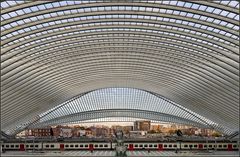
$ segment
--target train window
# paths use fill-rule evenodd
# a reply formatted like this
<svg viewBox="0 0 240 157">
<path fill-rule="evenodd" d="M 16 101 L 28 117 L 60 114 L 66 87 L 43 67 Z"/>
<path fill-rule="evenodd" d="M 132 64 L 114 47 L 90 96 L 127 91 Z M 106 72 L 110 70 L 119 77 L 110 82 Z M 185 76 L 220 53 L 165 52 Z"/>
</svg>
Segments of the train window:
<svg viewBox="0 0 240 157">
<path fill-rule="evenodd" d="M 105 143 L 104 147 L 108 147 L 107 143 L 106 145 Z"/>
<path fill-rule="evenodd" d="M 20 145 L 15 145 L 16 148 L 20 147 L 18 146 Z"/>
<path fill-rule="evenodd" d="M 6 148 L 9 148 L 9 145 L 6 145 Z"/>
<path fill-rule="evenodd" d="M 136 145 L 135 143 L 134 147 L 138 147 L 137 143 Z"/>
<path fill-rule="evenodd" d="M 54 145 L 51 145 L 51 148 L 54 148 Z"/>
<path fill-rule="evenodd" d="M 195 149 L 197 146 L 198 145 L 194 145 Z"/>
<path fill-rule="evenodd" d="M 140 143 L 139 147 L 143 147 L 142 143 L 141 145 Z"/>
<path fill-rule="evenodd" d="M 184 145 L 184 147 L 188 147 L 188 145 Z"/>
<path fill-rule="evenodd" d="M 14 145 L 11 145 L 11 148 L 14 148 Z"/>
<path fill-rule="evenodd" d="M 194 146 L 190 145 L 188 146 L 191 148 Z"/>
<path fill-rule="evenodd" d="M 207 145 L 204 145 L 204 148 L 207 148 Z"/>
<path fill-rule="evenodd" d="M 70 147 L 75 147 L 72 145 L 70 145 Z"/>
<path fill-rule="evenodd" d="M 103 147 L 102 143 L 101 145 L 100 143 L 99 147 Z"/>
<path fill-rule="evenodd" d="M 38 145 L 35 145 L 35 147 L 38 147 Z"/>
<path fill-rule="evenodd" d="M 88 147 L 88 145 L 85 145 L 85 147 Z"/>
<path fill-rule="evenodd" d="M 145 143 L 144 147 L 148 147 L 147 143 L 146 145 Z"/>
<path fill-rule="evenodd" d="M 33 148 L 33 145 L 30 145 L 30 148 Z"/>
<path fill-rule="evenodd" d="M 47 149 L 49 146 L 50 145 L 46 145 Z"/>
<path fill-rule="evenodd" d="M 75 146 L 76 147 L 78 147 L 77 143 Z"/>
<path fill-rule="evenodd" d="M 237 146 L 238 145 L 233 145 L 233 148 L 236 148 Z"/>
<path fill-rule="evenodd" d="M 212 148 L 212 145 L 209 145 L 209 148 Z"/>
<path fill-rule="evenodd" d="M 224 148 L 228 147 L 226 146 L 228 145 L 223 145 Z"/>
<path fill-rule="evenodd" d="M 219 148 L 222 148 L 222 145 L 218 145 Z"/>
<path fill-rule="evenodd" d="M 171 148 L 172 146 L 170 143 L 169 147 Z"/>
<path fill-rule="evenodd" d="M 81 147 L 83 147 L 82 143 L 80 146 Z"/>
<path fill-rule="evenodd" d="M 3 144 L 2 147 L 5 147 Z"/>
<path fill-rule="evenodd" d="M 95 146 L 96 147 L 98 147 L 97 143 Z"/>
<path fill-rule="evenodd" d="M 164 146 L 165 147 L 167 147 L 166 143 Z"/>
<path fill-rule="evenodd" d="M 177 147 L 177 145 L 173 145 L 173 147 Z"/>
<path fill-rule="evenodd" d="M 149 147 L 153 147 L 152 143 L 151 145 L 150 143 Z"/>
<path fill-rule="evenodd" d="M 154 147 L 157 147 L 156 143 L 155 145 L 154 143 Z"/>
<path fill-rule="evenodd" d="M 69 147 L 69 145 L 65 145 L 65 147 Z"/>
<path fill-rule="evenodd" d="M 27 149 L 29 146 L 30 145 L 26 145 Z"/>
</svg>

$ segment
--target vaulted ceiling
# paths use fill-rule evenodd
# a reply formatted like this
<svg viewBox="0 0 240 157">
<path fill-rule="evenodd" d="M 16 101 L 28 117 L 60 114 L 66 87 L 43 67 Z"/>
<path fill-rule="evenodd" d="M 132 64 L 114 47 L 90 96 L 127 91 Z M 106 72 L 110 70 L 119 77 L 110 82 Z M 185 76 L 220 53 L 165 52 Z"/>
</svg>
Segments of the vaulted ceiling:
<svg viewBox="0 0 240 157">
<path fill-rule="evenodd" d="M 137 90 L 148 93 L 149 97 L 158 96 L 189 110 L 214 123 L 223 126 L 231 131 L 239 130 L 239 1 L 193 1 L 125 0 L 102 0 L 90 1 L 7 1 L 1 2 L 1 127 L 3 131 L 17 130 L 39 120 L 40 115 L 55 107 L 100 89 L 122 88 L 128 91 Z M 114 113 L 119 111 L 123 116 L 127 113 L 120 107 L 118 111 L 110 106 L 101 111 Z M 96 113 L 100 112 L 94 108 L 94 103 L 88 103 Z M 135 106 L 130 106 L 127 111 L 132 111 Z M 138 108 L 139 113 L 147 108 Z M 156 108 L 156 112 L 161 112 L 160 108 Z M 146 109 L 146 113 L 151 112 Z"/>
</svg>

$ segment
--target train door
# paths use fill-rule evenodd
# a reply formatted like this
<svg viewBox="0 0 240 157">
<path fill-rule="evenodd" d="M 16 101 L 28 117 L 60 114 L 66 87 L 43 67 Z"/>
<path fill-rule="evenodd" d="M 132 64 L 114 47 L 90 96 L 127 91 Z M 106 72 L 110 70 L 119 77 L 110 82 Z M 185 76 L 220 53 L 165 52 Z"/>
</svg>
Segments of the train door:
<svg viewBox="0 0 240 157">
<path fill-rule="evenodd" d="M 158 144 L 158 150 L 161 151 L 163 150 L 163 144 Z"/>
<path fill-rule="evenodd" d="M 203 144 L 198 144 L 198 149 L 203 149 Z"/>
<path fill-rule="evenodd" d="M 93 144 L 89 144 L 89 150 L 92 151 L 93 151 L 94 147 L 93 149 Z"/>
<path fill-rule="evenodd" d="M 25 151 L 25 149 L 24 144 L 20 144 L 19 150 L 21 151 Z"/>
<path fill-rule="evenodd" d="M 64 151 L 64 144 L 60 144 L 60 150 L 63 151 Z"/>
<path fill-rule="evenodd" d="M 227 146 L 228 150 L 228 151 L 232 151 L 232 144 L 228 144 L 228 148 Z"/>
<path fill-rule="evenodd" d="M 134 144 L 129 144 L 129 150 L 132 151 L 134 150 L 133 145 Z"/>
</svg>

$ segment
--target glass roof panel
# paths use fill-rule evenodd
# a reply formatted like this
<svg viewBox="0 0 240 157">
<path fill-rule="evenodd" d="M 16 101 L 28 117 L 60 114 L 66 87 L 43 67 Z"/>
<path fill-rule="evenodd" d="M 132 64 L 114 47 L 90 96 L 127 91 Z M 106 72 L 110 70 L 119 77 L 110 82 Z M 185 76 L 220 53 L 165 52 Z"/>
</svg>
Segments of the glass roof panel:
<svg viewBox="0 0 240 157">
<path fill-rule="evenodd" d="M 206 121 L 207 119 L 187 109 L 168 100 L 162 99 L 164 98 L 157 97 L 147 92 L 136 89 L 126 88 L 109 88 L 105 89 L 102 89 L 91 92 L 79 97 L 80 98 L 75 98 L 64 103 L 40 115 L 42 122 L 55 118 L 72 114 L 77 113 L 95 110 L 112 109 L 136 109 L 141 110 L 152 111 L 174 115 L 184 118 L 188 117 L 189 119 L 194 121 L 201 122 L 200 117 Z"/>
<path fill-rule="evenodd" d="M 192 22 L 191 23 L 186 21 L 178 20 L 177 23 L 180 23 L 186 25 L 193 26 L 199 28 L 199 27 L 203 29 L 203 27 L 206 31 L 206 29 L 210 31 L 211 31 L 215 28 L 204 26 L 205 25 L 195 24 Z M 39 27 L 48 27 L 50 25 L 55 25 L 59 23 L 61 23 L 70 22 L 66 20 L 59 20 L 61 21 L 57 21 L 43 24 L 39 25 L 36 25 Z M 176 20 L 167 18 L 162 18 L 162 21 L 169 21 L 171 23 L 172 21 L 174 24 Z M 136 23 L 139 25 L 143 24 L 146 25 L 150 25 L 150 23 Z M 27 32 L 26 30 L 30 31 L 29 28 L 25 28 L 23 32 Z M 238 37 L 234 35 L 230 37 L 237 38 L 238 38 Z M 78 18 L 73 18 L 75 19 L 70 19 L 76 21 L 77 19 Z M 33 26 L 31 27 L 33 30 L 36 26 Z M 168 28 L 174 28 L 178 29 L 175 27 L 169 27 L 168 25 Z M 123 22 L 123 24 L 126 24 L 126 22 Z M 137 24 L 135 23 L 129 23 L 132 24 Z M 221 30 L 216 29 L 214 29 L 219 31 Z M 140 18 L 138 15 L 137 18 Z M 93 17 L 91 18 L 95 18 L 97 17 Z M 95 25 L 97 24 L 99 23 L 95 23 Z M 156 27 L 159 25 L 155 25 Z M 160 27 L 163 26 L 162 24 Z M 221 31 L 224 32 L 222 29 Z M 131 17 L 131 15 L 128 16 Z M 218 37 L 217 40 L 219 40 Z M 113 17 L 112 15 L 111 18 Z M 219 20 L 218 23 L 220 22 Z M 73 26 L 76 27 L 78 26 Z M 127 24 L 129 24 L 128 22 Z M 15 25 L 17 25 L 16 23 Z M 186 28 L 185 30 L 187 30 Z M 19 31 L 21 31 L 20 29 Z M 11 44 L 10 42 L 9 44 Z"/>
<path fill-rule="evenodd" d="M 174 10 L 165 9 L 166 11 L 161 10 L 166 14 L 172 14 L 172 13 L 202 20 L 206 20 L 210 22 L 216 23 L 218 25 L 220 24 L 224 26 L 229 26 L 230 28 L 234 27 L 237 31 L 240 28 L 225 21 L 222 21 L 218 19 L 208 18 L 204 18 L 204 16 L 196 14 L 179 12 L 173 11 Z M 25 19 L 15 22 L 9 24 L 1 28 L 2 31 L 21 25 L 25 25 L 27 21 L 29 22 L 36 21 L 58 15 L 58 13 L 62 13 L 62 15 L 68 14 L 72 14 L 74 12 L 67 10 L 63 12 L 62 11 L 43 15 L 40 15 L 36 17 L 32 17 L 29 19 Z M 22 30 L 18 30 L 18 33 L 14 32 L 10 35 L 2 36 L 2 40 L 13 37 L 22 33 L 27 33 L 25 32 L 35 30 L 38 28 L 53 26 L 59 24 L 68 23 L 72 21 L 76 21 L 80 19 L 72 18 L 74 19 L 66 19 L 47 23 L 43 23 L 37 26 L 33 26 L 29 28 L 25 28 Z M 195 32 L 185 29 L 167 26 L 148 23 L 135 23 L 138 25 L 150 26 L 157 27 L 161 27 L 169 29 L 173 29 L 175 30 L 188 32 L 199 35 L 207 37 L 221 42 L 222 41 L 227 44 L 232 44 L 217 37 L 212 38 L 204 33 Z M 217 33 L 221 31 L 220 35 L 229 34 L 229 32 L 224 33 L 224 30 L 220 30 L 215 28 L 209 27 L 199 24 L 185 21 L 177 20 L 176 24 L 179 23 L 196 28 L 204 29 L 209 31 L 213 31 Z M 144 7 L 141 7 L 141 9 L 137 6 L 132 7 L 128 6 L 113 6 L 111 7 L 103 7 L 107 10 L 119 10 L 123 9 L 128 10 L 143 10 Z M 115 15 L 107 15 L 103 16 L 92 16 L 82 17 L 82 20 L 90 19 L 109 18 L 119 18 Z M 154 16 L 144 16 L 128 15 L 124 15 L 124 18 L 138 18 L 151 19 L 155 21 L 156 19 L 161 20 Z M 66 27 L 67 29 L 81 27 L 86 26 L 102 25 L 98 23 L 94 24 L 86 24 L 75 26 L 70 27 Z M 211 7 L 207 7 L 207 11 L 211 12 L 220 13 L 221 9 L 215 9 Z M 98 7 L 93 7 L 89 8 L 83 8 L 85 12 L 90 12 L 98 10 Z M 145 7 L 144 11 L 145 10 L 152 12 L 159 12 L 159 9 L 153 8 Z M 198 8 L 198 4 L 192 5 L 192 3 L 188 3 L 184 2 L 183 5 L 185 4 L 188 7 Z M 175 23 L 175 19 L 163 18 L 162 17 L 162 21 L 170 22 Z M 239 18 L 239 16 L 233 16 L 236 14 L 232 13 L 228 14 L 226 10 L 225 14 L 233 18 Z M 24 12 L 28 13 L 33 11 L 30 10 L 36 10 L 36 8 L 32 8 L 30 9 L 25 7 Z M 235 35 L 227 35 L 226 37 L 235 39 L 239 39 L 239 37 Z M 38 8 L 46 9 L 44 5 L 50 5 L 48 4 L 38 5 Z M 16 16 L 18 15 L 11 11 L 12 16 Z M 67 2 L 62 2 L 62 5 L 67 5 Z M 9 16 L 3 15 L 3 18 L 9 18 Z M 181 2 L 177 3 L 178 6 L 182 4 Z M 10 45 L 16 41 L 10 42 L 9 45 Z M 126 22 L 120 24 L 130 24 Z M 109 24 L 103 22 L 101 24 Z M 133 21 L 130 25 L 134 25 Z M 54 30 L 59 31 L 58 28 Z M 46 32 L 53 32 L 52 30 Z"/>
</svg>

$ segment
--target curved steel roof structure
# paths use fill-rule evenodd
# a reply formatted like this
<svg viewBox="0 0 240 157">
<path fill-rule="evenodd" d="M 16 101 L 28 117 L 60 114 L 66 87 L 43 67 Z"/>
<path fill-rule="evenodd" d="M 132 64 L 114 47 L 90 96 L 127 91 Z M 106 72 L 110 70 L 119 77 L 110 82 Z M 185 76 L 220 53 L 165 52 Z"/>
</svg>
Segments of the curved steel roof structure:
<svg viewBox="0 0 240 157">
<path fill-rule="evenodd" d="M 29 127 L 43 127 L 51 125 L 55 125 L 65 123 L 69 123 L 77 121 L 84 121 L 98 118 L 111 117 L 129 117 L 142 118 L 159 121 L 179 123 L 183 124 L 194 125 L 200 127 L 208 128 L 217 129 L 223 132 L 229 132 L 228 128 L 215 123 L 208 119 L 183 107 L 156 94 L 141 90 L 128 88 L 108 88 L 96 90 L 74 98 L 40 115 L 39 116 L 38 120 L 31 124 Z"/>
<path fill-rule="evenodd" d="M 150 93 L 149 97 L 157 96 L 174 103 L 214 123 L 216 128 L 226 128 L 228 134 L 239 129 L 239 10 L 239 2 L 234 0 L 230 1 L 169 1 L 147 0 L 117 1 L 111 0 L 85 1 L 9 1 L 1 2 L 1 62 L 1 128 L 5 131 L 11 130 L 15 131 L 33 124 L 39 120 L 41 114 L 61 104 L 68 102 L 77 97 L 83 97 L 99 89 L 117 88 L 117 87 L 140 90 Z M 103 113 L 108 112 L 125 114 L 124 108 L 115 109 L 110 107 L 100 111 L 93 108 L 94 111 Z M 149 113 L 151 115 L 162 112 L 159 110 Z M 189 117 L 182 117 L 186 121 L 193 120 Z M 130 106 L 129 111 L 133 110 L 135 106 Z M 146 114 L 151 111 L 150 107 Z M 95 104 L 89 102 L 90 106 Z M 142 112 L 141 107 L 138 112 Z"/>
</svg>

